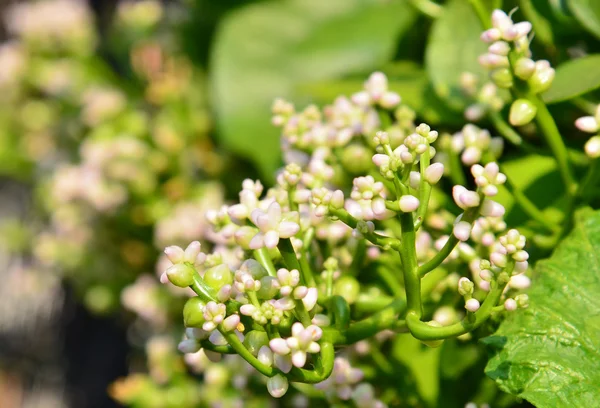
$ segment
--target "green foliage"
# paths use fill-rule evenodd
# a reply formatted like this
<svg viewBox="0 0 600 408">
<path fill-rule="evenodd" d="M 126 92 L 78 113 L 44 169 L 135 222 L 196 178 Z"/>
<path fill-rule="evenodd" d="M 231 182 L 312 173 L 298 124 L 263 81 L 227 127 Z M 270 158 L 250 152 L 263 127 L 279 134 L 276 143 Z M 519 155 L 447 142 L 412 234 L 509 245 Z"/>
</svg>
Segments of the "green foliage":
<svg viewBox="0 0 600 408">
<path fill-rule="evenodd" d="M 576 227 L 557 249 L 551 258 L 536 265 L 534 285 L 529 293 L 530 307 L 507 318 L 495 335 L 486 339 L 485 343 L 491 347 L 494 354 L 486 369 L 486 373 L 498 383 L 503 390 L 526 399 L 538 407 L 596 407 L 600 394 L 600 373 L 598 367 L 600 344 L 600 302 L 597 295 L 600 291 L 600 212 L 585 209 L 576 214 Z"/>
<path fill-rule="evenodd" d="M 570 10 L 577 19 L 587 30 L 598 38 L 600 38 L 600 0 L 568 0 L 567 3 Z"/>
<path fill-rule="evenodd" d="M 304 83 L 338 78 L 342 75 L 372 70 L 388 60 L 393 53 L 396 42 L 403 32 L 413 23 L 416 13 L 406 2 L 379 3 L 361 0 L 334 0 L 330 1 L 310 0 L 288 0 L 279 2 L 266 2 L 252 5 L 231 14 L 222 24 L 216 38 L 211 62 L 214 103 L 221 139 L 227 147 L 251 158 L 268 178 L 279 163 L 279 132 L 270 125 L 270 107 L 275 97 L 299 99 L 294 88 Z"/>
<path fill-rule="evenodd" d="M 551 88 L 542 95 L 545 102 L 551 104 L 571 99 L 578 96 L 600 88 L 600 54 L 594 54 L 585 57 L 565 62 L 558 67 L 554 81 Z"/>
</svg>

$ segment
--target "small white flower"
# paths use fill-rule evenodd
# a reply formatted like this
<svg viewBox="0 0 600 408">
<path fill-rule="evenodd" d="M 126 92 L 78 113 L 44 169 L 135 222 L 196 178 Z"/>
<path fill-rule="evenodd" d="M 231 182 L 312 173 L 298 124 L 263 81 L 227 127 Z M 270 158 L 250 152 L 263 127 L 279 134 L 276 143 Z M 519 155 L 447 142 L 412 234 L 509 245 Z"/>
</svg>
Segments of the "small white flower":
<svg viewBox="0 0 600 408">
<path fill-rule="evenodd" d="M 322 329 L 315 325 L 310 325 L 305 328 L 301 323 L 297 322 L 292 325 L 292 336 L 286 339 L 280 338 L 271 339 L 269 343 L 270 347 L 274 353 L 282 356 L 291 355 L 292 364 L 296 367 L 303 367 L 306 362 L 306 353 L 318 353 L 320 350 L 320 345 L 316 342 L 322 337 Z"/>
<path fill-rule="evenodd" d="M 292 211 L 282 215 L 282 209 L 278 202 L 272 202 L 269 206 L 266 212 L 260 209 L 253 210 L 251 214 L 251 220 L 260 230 L 251 241 L 249 245 L 251 249 L 258 249 L 264 247 L 271 248 L 275 248 L 279 242 L 280 238 L 289 238 L 301 231 L 298 222 L 299 217 L 297 212 Z"/>
</svg>

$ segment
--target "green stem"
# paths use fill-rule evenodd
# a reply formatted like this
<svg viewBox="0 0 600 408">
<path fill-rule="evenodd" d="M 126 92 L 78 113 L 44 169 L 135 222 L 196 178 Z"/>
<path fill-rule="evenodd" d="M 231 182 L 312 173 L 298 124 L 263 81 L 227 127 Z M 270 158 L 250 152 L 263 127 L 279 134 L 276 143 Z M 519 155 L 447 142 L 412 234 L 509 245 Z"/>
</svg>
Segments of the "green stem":
<svg viewBox="0 0 600 408">
<path fill-rule="evenodd" d="M 429 272 L 436 268 L 447 258 L 457 245 L 460 241 L 452 233 L 445 244 L 442 248 L 434 257 L 424 264 L 418 268 L 418 276 L 422 277 Z M 475 208 L 470 208 L 464 212 L 461 220 L 468 222 L 472 224 L 479 212 L 479 207 Z M 481 202 L 483 203 L 483 198 L 481 198 Z"/>
<path fill-rule="evenodd" d="M 264 375 L 270 377 L 272 377 L 279 372 L 268 366 L 267 366 L 262 363 L 247 349 L 246 348 L 232 330 L 229 332 L 224 330 L 223 326 L 219 325 L 218 329 L 227 341 L 232 348 L 243 358 L 258 371 Z"/>
<path fill-rule="evenodd" d="M 543 101 L 536 95 L 528 95 L 528 99 L 535 105 L 537 109 L 536 120 L 557 162 L 561 176 L 565 185 L 566 190 L 570 195 L 574 195 L 577 189 L 577 184 L 574 180 L 570 166 L 566 147 L 554 120 Z"/>
<path fill-rule="evenodd" d="M 475 329 L 488 319 L 493 309 L 498 303 L 501 297 L 506 284 L 500 284 L 496 283 L 477 312 L 470 314 L 469 318 L 449 326 L 439 327 L 431 326 L 420 320 L 420 316 L 413 312 L 408 312 L 406 318 L 407 325 L 412 335 L 417 339 L 426 341 L 433 340 L 441 340 L 462 335 Z"/>
<path fill-rule="evenodd" d="M 305 327 L 306 327 L 312 324 L 312 322 L 309 314 L 302 300 L 297 299 L 296 301 L 295 299 L 295 307 L 294 311 L 300 321 L 303 325 Z"/>
<path fill-rule="evenodd" d="M 229 345 L 223 345 L 219 346 L 215 345 L 209 341 L 207 340 L 201 340 L 200 343 L 203 349 L 204 349 L 222 354 L 237 354 L 235 350 Z"/>
<path fill-rule="evenodd" d="M 337 345 L 346 345 L 353 344 L 359 341 L 370 337 L 381 331 L 394 326 L 398 321 L 399 315 L 404 312 L 407 303 L 402 299 L 396 299 L 378 312 L 364 319 L 350 325 L 346 331 L 342 331 L 327 329 L 324 335 Z"/>
<path fill-rule="evenodd" d="M 551 232 L 555 232 L 561 229 L 560 227 L 549 220 L 537 206 L 516 186 L 507 178 L 505 185 L 506 187 L 513 196 L 517 204 L 533 219 L 539 222 L 542 226 L 546 228 Z"/>
<path fill-rule="evenodd" d="M 395 238 L 384 236 L 373 232 L 364 234 L 364 237 L 370 242 L 381 247 L 388 248 L 399 248 L 401 245 L 401 241 Z M 352 228 L 356 228 L 358 221 L 353 217 L 346 211 L 342 209 L 330 209 L 330 215 L 334 216 Z"/>
<path fill-rule="evenodd" d="M 400 213 L 400 219 L 402 231 L 401 240 L 403 244 L 399 251 L 402 262 L 405 289 L 406 293 L 408 310 L 420 316 L 422 312 L 421 307 L 421 293 L 419 271 L 417 261 L 415 235 L 413 218 L 411 213 Z"/>
<path fill-rule="evenodd" d="M 254 251 L 254 256 L 257 261 L 266 269 L 269 276 L 276 277 L 276 270 L 267 248 L 264 247 Z"/>
<path fill-rule="evenodd" d="M 427 212 L 432 186 L 424 179 L 425 171 L 430 164 L 430 156 L 429 149 L 425 149 L 427 150 L 421 155 L 419 164 L 421 177 L 420 179 L 419 194 L 420 192 L 419 201 L 420 199 L 417 215 L 417 219 L 415 223 L 415 230 L 418 230 L 424 221 Z"/>
</svg>

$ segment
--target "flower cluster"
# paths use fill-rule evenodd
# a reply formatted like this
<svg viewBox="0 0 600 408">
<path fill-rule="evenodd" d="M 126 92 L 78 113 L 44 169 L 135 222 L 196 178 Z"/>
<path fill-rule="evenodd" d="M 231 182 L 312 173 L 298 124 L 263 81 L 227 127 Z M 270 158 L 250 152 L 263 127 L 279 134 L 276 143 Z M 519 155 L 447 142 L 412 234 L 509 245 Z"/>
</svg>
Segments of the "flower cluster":
<svg viewBox="0 0 600 408">
<path fill-rule="evenodd" d="M 479 57 L 479 63 L 485 68 L 490 70 L 489 75 L 491 80 L 497 87 L 506 89 L 515 88 L 515 80 L 525 86 L 531 94 L 539 94 L 550 88 L 555 75 L 555 71 L 547 60 L 534 61 L 531 57 L 530 47 L 532 24 L 528 21 L 513 23 L 511 17 L 501 10 L 495 10 L 492 14 L 492 27 L 481 34 L 481 40 L 489 44 L 488 53 Z M 522 126 L 531 122 L 537 114 L 537 107 L 531 99 L 524 95 L 512 102 L 510 110 L 509 121 L 513 126 Z"/>
<path fill-rule="evenodd" d="M 334 358 L 334 348 L 361 341 L 402 321 L 414 337 L 433 347 L 448 337 L 465 336 L 494 313 L 511 308 L 510 293 L 518 292 L 517 286 L 508 286 L 512 276 L 527 269 L 524 241 L 511 230 L 505 234 L 504 207 L 493 199 L 506 178 L 495 161 L 502 151 L 501 139 L 494 138 L 485 130 L 469 125 L 451 139 L 451 154 L 458 155 L 471 169 L 474 191 L 467 185 L 455 185 L 452 190 L 455 205 L 434 199 L 444 186 L 444 159 L 436 161 L 437 145 L 449 144 L 438 138 L 438 132 L 425 124 L 415 125 L 409 107 L 400 104 L 400 97 L 387 89 L 387 78 L 381 73 L 374 73 L 365 84 L 365 89 L 350 98 L 341 97 L 321 111 L 313 105 L 298 113 L 291 103 L 278 99 L 273 106 L 273 123 L 281 128 L 285 164 L 276 176 L 276 185 L 266 190 L 259 181 L 244 180 L 238 201 L 206 213 L 214 232 L 208 237 L 215 251 L 211 254 L 200 254 L 198 242 L 185 249 L 171 246 L 164 251 L 172 263 L 161 279 L 180 287 L 190 287 L 197 294 L 188 300 L 183 310 L 185 325 L 203 334 L 183 341 L 180 347 L 186 353 L 196 353 L 200 347 L 207 353 L 236 353 L 267 378 L 267 389 L 274 398 L 284 396 L 291 382 L 316 384 L 335 400 L 353 400 L 357 406 L 384 406 L 374 395 L 375 388 L 361 381 L 363 373 L 351 368 L 348 361 Z M 444 293 L 465 297 L 466 316 L 459 322 L 461 311 L 439 304 L 447 318 L 422 315 L 422 295 L 440 303 Z M 364 273 L 378 277 L 382 292 L 377 295 L 360 286 L 356 277 Z M 420 294 L 420 280 L 434 271 L 442 271 L 439 284 L 428 294 Z M 382 309 L 361 322 L 359 306 L 383 300 Z M 455 275 L 461 264 L 467 265 L 477 286 L 468 278 Z M 407 303 L 393 301 L 400 295 L 407 297 Z M 350 150 L 352 161 L 345 156 Z"/>
</svg>

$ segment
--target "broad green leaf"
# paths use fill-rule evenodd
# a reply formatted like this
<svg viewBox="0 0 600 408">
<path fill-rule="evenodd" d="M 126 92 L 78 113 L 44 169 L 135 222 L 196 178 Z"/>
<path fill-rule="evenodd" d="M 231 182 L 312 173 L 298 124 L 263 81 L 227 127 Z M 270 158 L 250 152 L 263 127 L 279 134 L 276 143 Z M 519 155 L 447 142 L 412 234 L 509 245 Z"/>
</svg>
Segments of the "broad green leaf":
<svg viewBox="0 0 600 408">
<path fill-rule="evenodd" d="M 403 103 L 415 110 L 421 119 L 431 125 L 437 125 L 441 123 L 448 125 L 459 125 L 465 122 L 460 114 L 449 109 L 433 92 L 427 78 L 425 71 L 416 64 L 405 61 L 385 65 L 381 70 L 388 76 L 390 89 L 401 95 Z M 337 95 L 350 95 L 362 89 L 364 78 L 351 78 L 332 81 L 324 81 L 302 84 L 297 87 L 297 94 L 311 96 L 318 103 L 331 103 Z"/>
<path fill-rule="evenodd" d="M 542 95 L 543 99 L 546 103 L 555 103 L 567 100 L 594 90 L 600 88 L 600 54 L 595 54 L 569 61 L 562 64 L 556 69 L 556 75 L 551 88 Z"/>
<path fill-rule="evenodd" d="M 586 29 L 600 39 L 600 0 L 568 0 L 568 6 L 575 17 Z"/>
<path fill-rule="evenodd" d="M 425 58 L 426 69 L 434 87 L 435 92 L 453 108 L 459 110 L 463 110 L 466 103 L 465 98 L 459 87 L 459 80 L 463 72 L 471 72 L 485 78 L 485 73 L 478 63 L 478 56 L 486 52 L 486 44 L 479 39 L 482 29 L 481 25 L 469 1 L 461 0 L 451 0 L 445 5 L 443 14 L 434 22 L 427 46 Z"/>
<path fill-rule="evenodd" d="M 368 72 L 380 66 L 393 55 L 398 39 L 414 20 L 416 13 L 406 1 L 376 2 L 364 0 L 287 0 L 265 2 L 248 6 L 230 15 L 218 31 L 211 58 L 211 69 L 214 103 L 217 115 L 219 133 L 227 147 L 254 160 L 266 176 L 279 164 L 279 131 L 270 125 L 270 108 L 274 97 L 285 97 L 301 103 L 309 102 L 297 98 L 294 91 L 297 84 L 339 78 L 347 74 Z"/>
<path fill-rule="evenodd" d="M 493 356 L 486 367 L 486 373 L 505 391 L 527 400 L 539 408 L 597 407 L 600 400 L 600 277 L 600 212 L 586 209 L 576 213 L 576 224 L 574 230 L 558 247 L 552 257 L 537 264 L 532 288 L 529 292 L 530 304 L 528 309 L 518 311 L 508 317 L 493 336 L 484 339 L 485 343 L 492 347 Z"/>
</svg>

